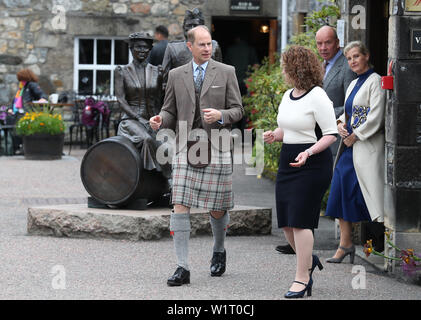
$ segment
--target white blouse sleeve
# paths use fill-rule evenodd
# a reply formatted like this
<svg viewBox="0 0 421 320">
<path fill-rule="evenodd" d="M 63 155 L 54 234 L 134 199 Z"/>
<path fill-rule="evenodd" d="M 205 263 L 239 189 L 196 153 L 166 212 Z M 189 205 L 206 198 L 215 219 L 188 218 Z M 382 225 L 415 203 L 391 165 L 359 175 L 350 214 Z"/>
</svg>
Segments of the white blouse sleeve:
<svg viewBox="0 0 421 320">
<path fill-rule="evenodd" d="M 326 93 L 322 88 L 316 88 L 320 90 L 316 90 L 317 95 L 314 104 L 314 115 L 315 119 L 321 130 L 323 135 L 330 135 L 338 133 L 337 128 L 336 119 L 333 106 L 333 102 L 329 98 Z"/>
</svg>

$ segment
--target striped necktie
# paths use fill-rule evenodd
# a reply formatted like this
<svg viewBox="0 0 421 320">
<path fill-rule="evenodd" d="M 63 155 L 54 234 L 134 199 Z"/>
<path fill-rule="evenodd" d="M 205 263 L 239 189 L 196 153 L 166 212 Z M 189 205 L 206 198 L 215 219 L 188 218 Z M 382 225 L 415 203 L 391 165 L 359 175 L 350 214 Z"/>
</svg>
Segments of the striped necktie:
<svg viewBox="0 0 421 320">
<path fill-rule="evenodd" d="M 323 64 L 324 77 L 325 79 L 327 72 L 326 74 L 327 68 L 327 67 L 329 64 L 328 60 L 327 62 L 326 60 Z"/>
<path fill-rule="evenodd" d="M 203 71 L 204 71 L 202 67 L 200 66 L 198 66 L 196 70 L 198 71 L 198 73 L 195 80 L 195 88 L 197 92 L 200 92 L 202 86 L 203 80 Z"/>
</svg>

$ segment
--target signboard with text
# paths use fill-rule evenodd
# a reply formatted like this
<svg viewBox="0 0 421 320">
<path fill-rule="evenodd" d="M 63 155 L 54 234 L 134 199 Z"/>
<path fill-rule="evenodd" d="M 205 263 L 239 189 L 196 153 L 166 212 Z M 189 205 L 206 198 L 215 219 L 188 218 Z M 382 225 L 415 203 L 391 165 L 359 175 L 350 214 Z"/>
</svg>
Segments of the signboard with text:
<svg viewBox="0 0 421 320">
<path fill-rule="evenodd" d="M 411 52 L 421 52 L 421 29 L 411 29 Z"/>
<path fill-rule="evenodd" d="M 421 12 L 421 0 L 406 0 L 405 3 L 405 9 L 406 11 Z"/>
<path fill-rule="evenodd" d="M 231 0 L 230 6 L 230 10 L 233 11 L 252 12 L 256 12 L 260 11 L 261 7 L 261 1 L 259 0 Z"/>
</svg>

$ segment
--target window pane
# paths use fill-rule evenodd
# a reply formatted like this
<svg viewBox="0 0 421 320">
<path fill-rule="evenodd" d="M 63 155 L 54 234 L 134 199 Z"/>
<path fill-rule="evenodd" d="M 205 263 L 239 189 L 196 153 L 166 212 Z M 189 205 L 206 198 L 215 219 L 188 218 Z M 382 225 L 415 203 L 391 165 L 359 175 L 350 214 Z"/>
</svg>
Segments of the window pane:
<svg viewBox="0 0 421 320">
<path fill-rule="evenodd" d="M 94 43 L 92 39 L 80 39 L 79 42 L 79 64 L 93 64 L 93 53 Z"/>
<path fill-rule="evenodd" d="M 90 95 L 94 93 L 92 91 L 93 87 L 93 71 L 91 70 L 79 70 L 79 90 L 78 94 L 81 95 Z"/>
<path fill-rule="evenodd" d="M 117 65 L 124 65 L 128 64 L 129 50 L 128 43 L 127 43 L 123 40 L 115 40 L 115 60 L 114 64 Z"/>
<path fill-rule="evenodd" d="M 97 64 L 111 64 L 111 40 L 97 40 Z"/>
<path fill-rule="evenodd" d="M 110 95 L 110 87 L 111 71 L 97 71 L 97 77 L 96 84 L 97 82 L 96 89 L 96 94 L 106 96 Z"/>
</svg>

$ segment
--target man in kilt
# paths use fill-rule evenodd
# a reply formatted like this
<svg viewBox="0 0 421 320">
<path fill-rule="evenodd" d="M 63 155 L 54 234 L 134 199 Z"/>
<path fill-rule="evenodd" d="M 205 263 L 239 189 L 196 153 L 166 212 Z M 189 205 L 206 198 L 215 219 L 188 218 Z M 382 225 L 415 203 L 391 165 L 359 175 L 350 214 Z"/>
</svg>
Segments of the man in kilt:
<svg viewBox="0 0 421 320">
<path fill-rule="evenodd" d="M 185 65 L 171 70 L 169 74 L 164 103 L 160 113 L 149 120 L 152 129 L 165 128 L 176 130 L 176 151 L 173 159 L 172 200 L 174 207 L 170 220 L 170 230 L 173 237 L 178 269 L 167 281 L 168 286 L 179 286 L 190 283 L 190 269 L 188 263 L 188 246 L 190 234 L 190 207 L 201 208 L 209 211 L 214 240 L 213 253 L 210 270 L 212 276 L 221 276 L 226 270 L 226 252 L 224 244 L 227 227 L 229 220 L 228 210 L 233 209 L 231 147 L 230 134 L 231 124 L 240 120 L 243 116 L 244 111 L 234 68 L 211 59 L 212 49 L 211 34 L 206 26 L 197 26 L 188 32 L 187 46 L 192 53 L 193 60 Z M 213 139 L 216 133 L 222 136 L 222 145 L 219 138 Z"/>
</svg>

